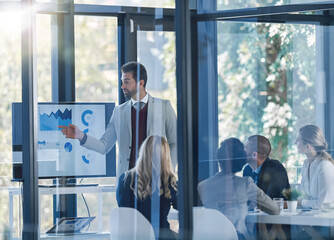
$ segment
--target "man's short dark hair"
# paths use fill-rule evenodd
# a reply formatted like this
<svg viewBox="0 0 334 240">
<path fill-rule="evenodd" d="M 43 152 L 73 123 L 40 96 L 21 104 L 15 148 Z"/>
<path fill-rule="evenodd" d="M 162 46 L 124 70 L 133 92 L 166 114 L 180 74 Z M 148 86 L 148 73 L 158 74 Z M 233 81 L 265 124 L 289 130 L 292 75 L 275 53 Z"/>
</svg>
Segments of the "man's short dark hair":
<svg viewBox="0 0 334 240">
<path fill-rule="evenodd" d="M 238 139 L 236 138 L 230 138 L 221 142 L 220 146 L 217 150 L 216 157 L 217 155 L 217 160 L 221 168 L 224 173 L 235 173 L 241 171 L 243 167 L 247 162 L 247 156 L 245 151 L 244 150 L 244 146 L 242 142 Z"/>
<path fill-rule="evenodd" d="M 271 145 L 269 140 L 265 137 L 261 135 L 254 135 L 248 138 L 248 144 L 247 144 L 252 152 L 257 152 L 261 159 L 266 159 L 269 155 L 271 151 Z"/>
<path fill-rule="evenodd" d="M 132 61 L 134 62 L 129 62 L 125 64 L 121 67 L 121 69 L 123 73 L 127 73 L 131 72 L 134 79 L 137 81 L 137 76 L 139 76 L 139 80 L 143 80 L 144 82 L 144 87 L 146 87 L 147 79 L 147 72 L 144 66 L 142 64 Z"/>
</svg>

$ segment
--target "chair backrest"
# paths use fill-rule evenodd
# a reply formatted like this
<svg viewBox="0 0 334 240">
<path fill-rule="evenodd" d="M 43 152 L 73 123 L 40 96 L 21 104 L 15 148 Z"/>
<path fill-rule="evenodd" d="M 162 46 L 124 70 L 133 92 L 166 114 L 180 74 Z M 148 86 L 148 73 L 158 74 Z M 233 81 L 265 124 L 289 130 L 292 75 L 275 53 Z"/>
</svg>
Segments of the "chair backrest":
<svg viewBox="0 0 334 240">
<path fill-rule="evenodd" d="M 112 208 L 110 215 L 110 239 L 115 240 L 127 240 L 131 239 L 138 240 L 155 240 L 155 237 L 153 228 L 149 221 L 143 216 L 140 212 L 133 208 L 119 207 L 121 208 Z"/>
<path fill-rule="evenodd" d="M 237 233 L 234 226 L 228 218 L 224 214 L 217 210 L 212 209 L 193 207 L 193 240 L 209 239 L 212 240 L 219 239 L 234 240 L 238 240 Z"/>
</svg>

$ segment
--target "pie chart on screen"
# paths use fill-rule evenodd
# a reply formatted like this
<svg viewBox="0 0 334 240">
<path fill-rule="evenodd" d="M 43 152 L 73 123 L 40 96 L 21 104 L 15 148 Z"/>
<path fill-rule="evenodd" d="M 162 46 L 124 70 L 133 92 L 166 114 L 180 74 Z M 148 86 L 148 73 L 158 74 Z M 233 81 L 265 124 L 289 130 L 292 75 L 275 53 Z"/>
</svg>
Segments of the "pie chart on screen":
<svg viewBox="0 0 334 240">
<path fill-rule="evenodd" d="M 82 156 L 82 159 L 84 163 L 89 164 L 89 160 L 86 156 Z"/>
<path fill-rule="evenodd" d="M 86 164 L 90 164 L 90 160 L 92 159 L 92 153 L 89 151 L 88 150 L 84 150 L 82 154 L 82 161 Z"/>
<path fill-rule="evenodd" d="M 66 142 L 64 146 L 65 151 L 67 152 L 71 152 L 72 150 L 72 144 L 70 142 Z"/>
</svg>

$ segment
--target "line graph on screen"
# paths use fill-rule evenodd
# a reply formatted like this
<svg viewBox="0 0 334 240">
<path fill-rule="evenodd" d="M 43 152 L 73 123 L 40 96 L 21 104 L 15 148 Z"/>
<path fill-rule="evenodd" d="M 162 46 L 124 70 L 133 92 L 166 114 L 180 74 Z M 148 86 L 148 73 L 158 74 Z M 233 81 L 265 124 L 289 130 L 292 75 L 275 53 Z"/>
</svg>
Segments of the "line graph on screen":
<svg viewBox="0 0 334 240">
<path fill-rule="evenodd" d="M 40 131 L 59 131 L 62 130 L 58 128 L 59 125 L 63 125 L 68 126 L 70 122 L 71 124 L 72 122 L 72 110 L 70 110 L 66 108 L 63 112 L 59 109 L 55 112 L 51 112 L 50 114 L 45 113 L 41 114 L 39 114 L 40 116 Z"/>
</svg>

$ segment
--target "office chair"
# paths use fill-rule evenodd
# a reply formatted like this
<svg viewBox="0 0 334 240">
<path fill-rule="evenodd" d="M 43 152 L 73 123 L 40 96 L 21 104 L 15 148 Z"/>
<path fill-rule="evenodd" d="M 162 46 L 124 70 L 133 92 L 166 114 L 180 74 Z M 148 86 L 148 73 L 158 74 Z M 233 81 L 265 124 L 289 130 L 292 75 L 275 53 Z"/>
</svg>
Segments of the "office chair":
<svg viewBox="0 0 334 240">
<path fill-rule="evenodd" d="M 217 210 L 200 207 L 193 207 L 193 240 L 199 240 L 206 239 L 215 240 L 215 239 L 219 240 L 223 239 L 228 240 L 238 240 L 237 232 L 234 226 L 230 221 L 224 214 Z"/>
<path fill-rule="evenodd" d="M 149 221 L 138 211 L 133 208 L 122 207 L 118 208 L 112 208 L 110 215 L 110 240 L 127 240 L 131 239 L 138 240 L 155 240 L 155 237 L 153 228 Z"/>
</svg>

